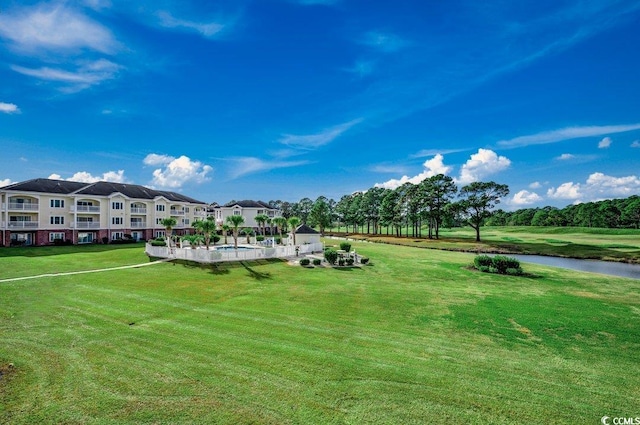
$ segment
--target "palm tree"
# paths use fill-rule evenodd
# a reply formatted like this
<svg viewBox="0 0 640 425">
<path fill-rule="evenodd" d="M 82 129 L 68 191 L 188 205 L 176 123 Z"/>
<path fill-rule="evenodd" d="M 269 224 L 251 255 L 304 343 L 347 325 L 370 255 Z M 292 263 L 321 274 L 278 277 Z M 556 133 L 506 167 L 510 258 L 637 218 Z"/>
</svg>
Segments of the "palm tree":
<svg viewBox="0 0 640 425">
<path fill-rule="evenodd" d="M 165 235 L 166 242 L 168 247 L 170 247 L 170 236 L 172 232 L 173 228 L 177 223 L 177 220 L 173 217 L 168 217 L 168 218 L 161 219 L 160 224 L 165 227 L 166 232 Z"/>
<path fill-rule="evenodd" d="M 230 226 L 226 224 L 222 224 L 221 227 L 224 237 L 224 243 L 225 245 L 228 244 L 227 238 L 228 234 L 228 232 L 231 228 Z"/>
<path fill-rule="evenodd" d="M 201 220 L 194 222 L 193 227 L 203 235 L 205 243 L 207 250 L 209 249 L 210 239 L 211 239 L 211 235 L 216 229 L 216 223 L 211 216 L 205 220 Z"/>
<path fill-rule="evenodd" d="M 253 230 L 253 229 L 249 227 L 246 227 L 242 229 L 242 231 L 246 237 L 247 243 L 248 244 L 250 244 L 250 237 L 252 236 Z"/>
<path fill-rule="evenodd" d="M 265 224 L 269 217 L 263 214 L 259 214 L 255 216 L 255 220 L 258 224 L 259 229 L 264 237 L 265 234 Z"/>
<path fill-rule="evenodd" d="M 277 217 L 273 218 L 273 223 L 275 223 L 278 228 L 278 229 L 281 241 L 282 240 L 283 234 L 283 230 L 287 223 L 287 219 L 284 217 L 278 216 L 280 217 Z"/>
<path fill-rule="evenodd" d="M 233 231 L 234 243 L 234 248 L 237 249 L 238 247 L 238 232 L 239 226 L 241 226 L 245 222 L 244 218 L 240 215 L 231 215 L 226 218 L 226 220 L 230 225 Z"/>
<path fill-rule="evenodd" d="M 295 246 L 296 242 L 296 234 L 295 232 L 297 227 L 300 223 L 301 221 L 299 217 L 293 216 L 288 219 L 288 222 L 291 227 L 291 231 L 293 236 L 293 243 Z"/>
<path fill-rule="evenodd" d="M 195 249 L 199 244 L 202 240 L 202 235 L 196 234 L 192 235 L 188 235 L 182 236 L 181 240 L 184 241 L 188 241 L 192 249 Z"/>
</svg>

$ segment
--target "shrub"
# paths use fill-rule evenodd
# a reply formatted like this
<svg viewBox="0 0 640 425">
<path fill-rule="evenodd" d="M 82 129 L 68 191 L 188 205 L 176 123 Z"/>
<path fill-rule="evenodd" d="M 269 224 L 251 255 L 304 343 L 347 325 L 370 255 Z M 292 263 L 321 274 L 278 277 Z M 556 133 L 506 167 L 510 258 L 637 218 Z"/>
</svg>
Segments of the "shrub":
<svg viewBox="0 0 640 425">
<path fill-rule="evenodd" d="M 221 239 L 221 237 L 217 235 L 213 235 L 211 239 L 214 244 L 220 241 Z"/>
<path fill-rule="evenodd" d="M 321 260 L 317 258 L 316 258 L 314 259 L 313 260 L 313 265 L 318 266 L 321 264 Z"/>
<path fill-rule="evenodd" d="M 365 265 L 369 262 L 369 258 L 367 257 L 362 257 L 360 260 L 361 264 Z"/>
<path fill-rule="evenodd" d="M 345 260 L 342 258 L 341 257 L 338 261 L 338 265 L 340 266 L 344 266 L 345 264 Z"/>
<path fill-rule="evenodd" d="M 519 268 L 507 268 L 506 270 L 506 274 L 509 275 L 515 276 L 519 276 L 523 274 L 523 272 L 522 268 L 518 267 Z"/>
<path fill-rule="evenodd" d="M 260 235 L 258 235 L 257 237 L 256 235 L 256 240 L 257 242 L 261 242 L 264 241 L 264 236 Z"/>
<path fill-rule="evenodd" d="M 340 245 L 340 249 L 346 251 L 346 252 L 350 252 L 351 248 L 351 243 L 347 242 L 341 242 Z"/>
<path fill-rule="evenodd" d="M 331 248 L 327 248 L 324 252 L 324 257 L 331 265 L 335 264 L 338 258 L 338 254 L 337 251 Z"/>
<path fill-rule="evenodd" d="M 492 265 L 496 268 L 498 273 L 503 274 L 507 274 L 507 269 L 512 268 L 516 269 L 520 267 L 520 264 L 518 260 L 513 258 L 502 256 L 497 255 L 493 257 Z"/>
<path fill-rule="evenodd" d="M 59 246 L 65 245 L 64 244 L 64 240 L 60 238 L 55 238 L 53 241 L 54 245 Z"/>
<path fill-rule="evenodd" d="M 303 266 L 308 266 L 310 264 L 310 260 L 308 258 L 304 258 L 300 260 L 300 265 Z"/>
<path fill-rule="evenodd" d="M 476 256 L 474 260 L 474 264 L 477 269 L 480 269 L 480 267 L 488 267 L 492 265 L 492 257 L 491 257 L 487 255 L 478 255 L 480 256 Z"/>
<path fill-rule="evenodd" d="M 155 240 L 151 240 L 150 243 L 153 246 L 166 246 L 166 242 L 163 240 L 153 239 Z"/>
<path fill-rule="evenodd" d="M 490 267 L 486 266 L 478 266 L 477 269 L 482 272 L 487 273 L 491 272 L 490 271 Z"/>
<path fill-rule="evenodd" d="M 346 258 L 346 263 L 348 266 L 352 266 L 354 263 L 354 259 L 352 258 L 348 258 L 347 260 Z"/>
<path fill-rule="evenodd" d="M 277 244 L 281 244 L 281 238 L 279 237 L 275 237 L 275 243 Z"/>
</svg>

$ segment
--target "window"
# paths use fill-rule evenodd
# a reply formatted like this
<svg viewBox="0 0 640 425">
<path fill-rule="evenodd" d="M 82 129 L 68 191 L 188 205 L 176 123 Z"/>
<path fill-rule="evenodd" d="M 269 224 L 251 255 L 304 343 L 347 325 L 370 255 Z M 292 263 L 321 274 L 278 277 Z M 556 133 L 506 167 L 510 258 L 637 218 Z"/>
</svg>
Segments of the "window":
<svg viewBox="0 0 640 425">
<path fill-rule="evenodd" d="M 162 220 L 164 219 L 160 218 L 156 218 L 156 224 L 158 225 L 162 225 Z"/>
<path fill-rule="evenodd" d="M 50 202 L 50 207 L 53 208 L 64 208 L 64 200 L 60 199 L 51 199 Z"/>
<path fill-rule="evenodd" d="M 65 234 L 61 232 L 52 232 L 50 233 L 49 234 L 49 242 L 52 243 L 57 239 L 58 240 L 62 240 L 62 242 L 65 238 Z"/>
<path fill-rule="evenodd" d="M 165 210 L 165 205 L 156 205 L 156 211 L 159 212 L 164 212 Z"/>
<path fill-rule="evenodd" d="M 165 231 L 156 231 L 155 233 L 155 237 L 157 238 L 161 238 L 165 237 Z"/>
<path fill-rule="evenodd" d="M 183 219 L 182 221 L 184 225 L 189 225 L 189 221 L 191 220 L 188 219 Z"/>
<path fill-rule="evenodd" d="M 184 207 L 184 209 L 185 213 L 189 213 L 190 211 L 189 207 Z"/>
<path fill-rule="evenodd" d="M 112 235 L 112 240 L 124 239 L 123 238 L 123 232 L 113 232 Z"/>
<path fill-rule="evenodd" d="M 123 224 L 123 218 L 121 217 L 112 217 L 112 224 L 115 225 L 119 225 Z"/>
<path fill-rule="evenodd" d="M 238 210 L 234 210 L 233 213 L 233 215 L 238 216 L 242 215 L 241 214 L 241 211 Z"/>
<path fill-rule="evenodd" d="M 94 233 L 87 233 L 81 232 L 79 233 L 78 234 L 78 238 L 77 243 L 80 244 L 92 243 L 94 239 Z"/>
<path fill-rule="evenodd" d="M 91 201 L 77 201 L 76 205 L 79 206 L 93 206 L 93 202 Z"/>
<path fill-rule="evenodd" d="M 63 225 L 64 223 L 64 217 L 60 216 L 51 216 L 50 219 L 50 224 L 53 225 Z"/>
<path fill-rule="evenodd" d="M 112 202 L 112 209 L 119 210 L 123 209 L 123 203 L 121 202 Z"/>
</svg>

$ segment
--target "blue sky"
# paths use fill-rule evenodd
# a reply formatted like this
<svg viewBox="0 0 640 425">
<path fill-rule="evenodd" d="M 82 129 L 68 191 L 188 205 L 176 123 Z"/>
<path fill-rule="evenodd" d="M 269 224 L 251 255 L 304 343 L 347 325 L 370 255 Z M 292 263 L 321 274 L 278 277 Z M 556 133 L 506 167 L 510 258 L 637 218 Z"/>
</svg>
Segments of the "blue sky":
<svg viewBox="0 0 640 425">
<path fill-rule="evenodd" d="M 504 209 L 559 205 L 640 194 L 640 1 L 408 1 L 306 0 L 140 1 L 100 0 L 39 2 L 4 0 L 0 7 L 0 145 L 2 152 L 0 185 L 40 177 L 85 181 L 104 180 L 134 183 L 181 192 L 207 202 L 237 199 L 290 200 L 323 195 L 334 198 L 377 185 L 393 188 L 406 181 L 415 182 L 440 172 L 453 176 L 460 186 L 478 180 L 509 184 L 511 194 L 501 205 Z"/>
</svg>

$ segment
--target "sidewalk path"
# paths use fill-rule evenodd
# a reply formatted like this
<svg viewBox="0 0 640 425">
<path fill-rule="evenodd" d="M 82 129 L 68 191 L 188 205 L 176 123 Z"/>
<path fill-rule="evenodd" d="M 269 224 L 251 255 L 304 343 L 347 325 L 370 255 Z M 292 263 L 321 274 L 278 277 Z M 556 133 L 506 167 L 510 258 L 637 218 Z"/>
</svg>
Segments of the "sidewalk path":
<svg viewBox="0 0 640 425">
<path fill-rule="evenodd" d="M 54 273 L 50 273 L 32 276 L 19 277 L 13 278 L 4 279 L 0 279 L 0 283 L 16 281 L 34 279 L 46 277 L 64 276 L 91 273 L 126 269 L 143 267 L 153 265 L 164 262 L 170 261 L 173 259 L 164 259 L 151 262 L 132 265 L 100 269 L 80 271 L 68 272 Z"/>
</svg>

